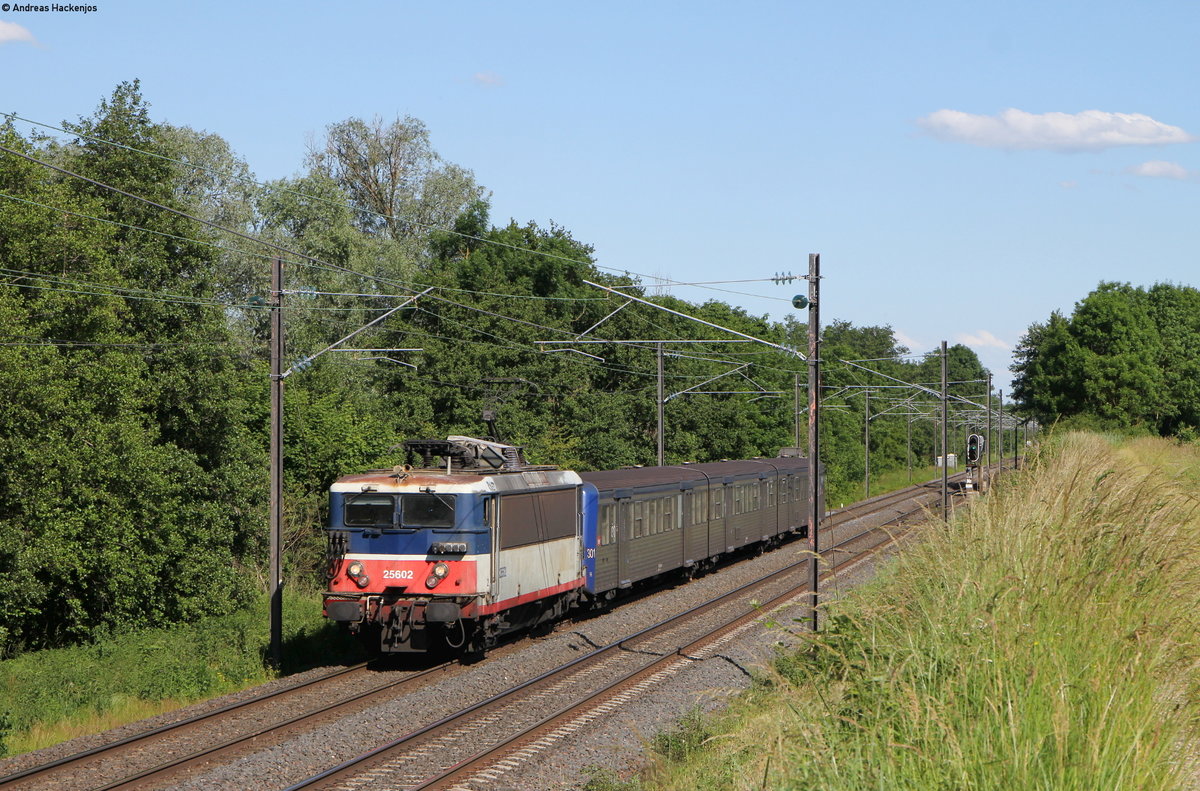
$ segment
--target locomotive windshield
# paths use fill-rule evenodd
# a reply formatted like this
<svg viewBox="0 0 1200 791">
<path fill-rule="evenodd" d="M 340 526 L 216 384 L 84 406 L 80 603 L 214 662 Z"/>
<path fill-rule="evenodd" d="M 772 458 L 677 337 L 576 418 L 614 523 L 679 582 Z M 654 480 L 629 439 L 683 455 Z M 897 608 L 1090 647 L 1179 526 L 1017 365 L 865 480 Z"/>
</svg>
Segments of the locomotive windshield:
<svg viewBox="0 0 1200 791">
<path fill-rule="evenodd" d="M 401 496 L 401 527 L 439 527 L 446 528 L 454 526 L 454 496 L 432 494 L 409 494 Z"/>
<path fill-rule="evenodd" d="M 395 506 L 395 498 L 391 495 L 365 494 L 352 495 L 346 499 L 344 511 L 344 523 L 348 526 L 375 526 L 389 527 L 393 525 Z"/>
</svg>

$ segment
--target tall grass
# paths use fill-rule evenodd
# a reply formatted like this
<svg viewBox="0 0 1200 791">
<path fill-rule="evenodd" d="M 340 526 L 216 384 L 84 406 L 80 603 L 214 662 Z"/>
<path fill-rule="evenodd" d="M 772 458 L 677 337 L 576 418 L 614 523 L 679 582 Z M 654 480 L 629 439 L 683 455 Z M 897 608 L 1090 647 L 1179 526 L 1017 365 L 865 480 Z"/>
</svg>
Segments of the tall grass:
<svg viewBox="0 0 1200 791">
<path fill-rule="evenodd" d="M 705 748 L 683 762 L 662 761 L 643 782 L 651 788 L 992 789 L 1175 789 L 1187 775 L 1199 711 L 1200 558 L 1194 549 L 1200 534 L 1200 468 L 1195 447 L 1139 438 L 1120 447 L 1095 435 L 1074 434 L 959 515 L 950 527 L 928 529 L 926 541 L 907 550 L 875 583 L 831 606 L 829 628 L 800 651 L 784 655 L 748 697 L 712 726 Z"/>
<path fill-rule="evenodd" d="M 167 628 L 138 630 L 104 637 L 87 646 L 33 652 L 0 662 L 0 757 L 36 749 L 268 681 L 278 674 L 266 665 L 269 630 L 267 603 L 264 596 L 252 609 L 221 618 Z M 319 596 L 287 592 L 285 599 L 283 674 L 358 658 L 357 648 L 322 618 Z"/>
</svg>

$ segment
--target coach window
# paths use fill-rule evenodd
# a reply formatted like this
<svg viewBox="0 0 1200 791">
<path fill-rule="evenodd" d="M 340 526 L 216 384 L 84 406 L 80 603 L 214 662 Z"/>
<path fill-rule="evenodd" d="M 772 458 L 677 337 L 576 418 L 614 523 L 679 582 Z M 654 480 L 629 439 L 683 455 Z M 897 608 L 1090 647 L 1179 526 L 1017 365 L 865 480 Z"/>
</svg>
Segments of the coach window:
<svg viewBox="0 0 1200 791">
<path fill-rule="evenodd" d="M 682 495 L 673 495 L 669 500 L 669 509 L 667 513 L 668 519 L 668 530 L 680 529 L 683 525 L 683 500 Z"/>
<path fill-rule="evenodd" d="M 767 507 L 775 507 L 775 484 L 774 480 L 769 480 L 766 482 L 767 496 Z"/>
<path fill-rule="evenodd" d="M 693 490 L 687 494 L 691 499 L 691 524 L 696 525 L 703 524 L 708 521 L 708 494 L 706 490 L 697 491 Z"/>
<path fill-rule="evenodd" d="M 761 487 L 758 482 L 754 482 L 747 485 L 748 489 L 748 494 L 747 511 L 752 512 L 760 509 L 761 497 Z"/>
<path fill-rule="evenodd" d="M 779 489 L 779 500 L 780 504 L 786 504 L 790 501 L 788 496 L 791 483 L 791 478 L 789 476 L 782 479 Z"/>
<path fill-rule="evenodd" d="M 712 491 L 712 506 L 711 515 L 712 519 L 720 519 L 724 517 L 724 487 L 718 487 Z"/>
<path fill-rule="evenodd" d="M 616 504 L 611 503 L 600 506 L 598 533 L 597 539 L 600 546 L 612 544 L 616 542 L 617 519 L 616 521 L 617 509 Z"/>
<path fill-rule="evenodd" d="M 734 486 L 733 499 L 733 515 L 736 516 L 745 513 L 745 496 L 744 485 L 739 484 Z"/>
<path fill-rule="evenodd" d="M 635 502 L 631 504 L 633 511 L 633 515 L 632 538 L 643 538 L 645 527 L 644 517 L 645 507 L 645 502 Z"/>
</svg>

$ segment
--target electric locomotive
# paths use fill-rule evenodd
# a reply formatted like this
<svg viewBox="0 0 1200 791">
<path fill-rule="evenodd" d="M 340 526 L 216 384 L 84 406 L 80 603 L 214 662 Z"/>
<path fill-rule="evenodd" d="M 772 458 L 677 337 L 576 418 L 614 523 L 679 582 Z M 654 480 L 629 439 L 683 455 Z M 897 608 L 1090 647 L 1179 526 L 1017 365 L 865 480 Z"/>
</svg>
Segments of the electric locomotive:
<svg viewBox="0 0 1200 791">
<path fill-rule="evenodd" d="M 404 443 L 410 458 L 420 455 L 422 464 L 341 477 L 331 487 L 331 515 L 325 613 L 332 620 L 344 622 L 384 652 L 424 651 L 444 645 L 470 653 L 487 649 L 503 634 L 559 618 L 576 599 L 584 581 L 581 571 L 581 515 L 587 506 L 580 477 L 574 472 L 527 464 L 519 447 L 461 436 L 451 436 L 444 440 L 411 440 Z"/>
<path fill-rule="evenodd" d="M 445 646 L 468 653 L 484 652 L 504 634 L 559 619 L 572 607 L 602 606 L 624 588 L 678 569 L 690 574 L 711 567 L 719 557 L 751 545 L 769 545 L 789 534 L 807 535 L 808 459 L 789 457 L 579 473 L 526 463 L 520 447 L 462 436 L 444 439 L 407 441 L 408 465 L 339 478 L 332 486 L 325 616 L 344 624 L 382 652 L 426 651 Z"/>
</svg>

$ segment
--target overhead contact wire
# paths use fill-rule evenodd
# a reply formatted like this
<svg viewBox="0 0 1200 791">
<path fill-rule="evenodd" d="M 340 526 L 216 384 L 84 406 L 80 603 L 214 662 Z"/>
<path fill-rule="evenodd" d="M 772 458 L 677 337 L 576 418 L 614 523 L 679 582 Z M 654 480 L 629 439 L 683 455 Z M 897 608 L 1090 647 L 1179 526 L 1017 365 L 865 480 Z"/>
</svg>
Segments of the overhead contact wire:
<svg viewBox="0 0 1200 791">
<path fill-rule="evenodd" d="M 644 281 L 657 280 L 660 285 L 693 287 L 755 298 L 791 302 L 785 298 L 768 296 L 717 288 L 704 284 L 683 282 L 635 272 L 625 269 L 605 266 L 597 263 L 515 245 L 444 228 L 417 220 L 406 219 L 352 206 L 357 211 L 383 219 L 402 221 L 429 230 L 437 230 L 460 238 L 575 264 L 592 266 L 612 272 L 638 277 Z M 49 129 L 175 163 L 211 174 L 268 189 L 340 207 L 348 207 L 347 203 L 286 188 L 271 187 L 252 178 L 223 173 L 214 169 L 168 156 L 136 148 L 77 131 L 72 131 L 23 117 L 13 112 L 4 116 Z M 634 284 L 622 288 L 643 287 Z"/>
</svg>

